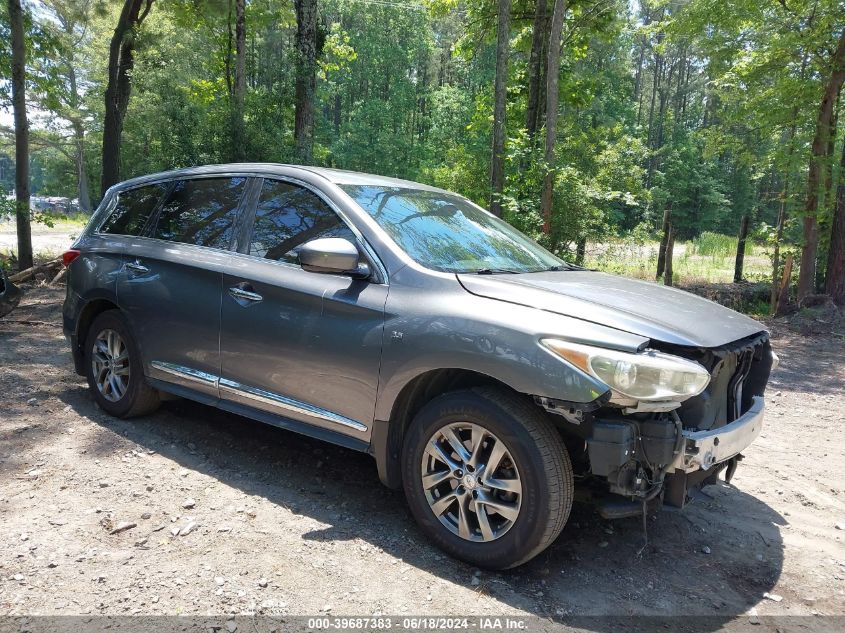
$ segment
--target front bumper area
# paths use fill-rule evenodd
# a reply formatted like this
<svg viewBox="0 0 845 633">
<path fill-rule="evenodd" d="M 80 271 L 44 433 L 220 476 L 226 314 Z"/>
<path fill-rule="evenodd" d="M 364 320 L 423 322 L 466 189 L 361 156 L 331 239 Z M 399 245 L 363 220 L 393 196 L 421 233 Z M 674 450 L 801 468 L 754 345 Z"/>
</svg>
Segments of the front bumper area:
<svg viewBox="0 0 845 633">
<path fill-rule="evenodd" d="M 763 397 L 755 396 L 749 410 L 736 420 L 722 427 L 704 431 L 683 430 L 684 444 L 683 455 L 676 469 L 687 473 L 699 470 L 707 470 L 736 456 L 756 439 L 762 430 L 765 404 Z"/>
</svg>

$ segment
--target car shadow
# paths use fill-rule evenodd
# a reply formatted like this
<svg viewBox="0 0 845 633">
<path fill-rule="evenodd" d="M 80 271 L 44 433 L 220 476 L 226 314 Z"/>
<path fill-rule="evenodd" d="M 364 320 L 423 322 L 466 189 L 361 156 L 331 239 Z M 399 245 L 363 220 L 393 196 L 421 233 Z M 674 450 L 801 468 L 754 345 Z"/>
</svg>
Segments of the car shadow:
<svg viewBox="0 0 845 633">
<path fill-rule="evenodd" d="M 557 622 L 597 631 L 615 631 L 636 627 L 631 617 L 701 616 L 698 629 L 717 630 L 759 602 L 776 584 L 783 566 L 783 544 L 779 529 L 787 521 L 762 501 L 729 484 L 707 487 L 707 495 L 680 512 L 660 512 L 647 519 L 648 543 L 645 547 L 642 518 L 605 521 L 589 506 L 576 504 L 565 530 L 552 546 L 525 566 L 505 572 L 482 574 L 480 590 L 509 606 Z M 87 448 L 88 458 L 110 455 L 123 444 L 122 438 L 176 462 L 181 468 L 203 473 L 246 494 L 256 496 L 327 526 L 304 533 L 303 540 L 338 541 L 361 539 L 403 561 L 444 579 L 465 586 L 476 570 L 443 554 L 419 532 L 401 493 L 387 489 L 379 481 L 374 460 L 369 456 L 185 400 L 167 401 L 155 415 L 133 420 L 114 419 L 101 412 L 81 386 L 65 388 L 57 397 L 101 428 Z"/>
</svg>

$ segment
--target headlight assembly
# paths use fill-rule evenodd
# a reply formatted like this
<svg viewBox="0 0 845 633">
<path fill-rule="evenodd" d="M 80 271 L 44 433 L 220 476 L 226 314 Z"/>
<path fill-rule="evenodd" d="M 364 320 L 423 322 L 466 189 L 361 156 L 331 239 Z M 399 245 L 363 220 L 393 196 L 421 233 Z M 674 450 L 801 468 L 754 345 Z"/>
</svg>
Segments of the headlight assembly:
<svg viewBox="0 0 845 633">
<path fill-rule="evenodd" d="M 710 380 L 710 373 L 700 364 L 683 358 L 651 350 L 635 354 L 589 346 L 556 339 L 542 339 L 542 344 L 549 350 L 610 387 L 616 395 L 639 401 L 669 401 L 680 402 L 699 394 L 705 389 Z"/>
</svg>

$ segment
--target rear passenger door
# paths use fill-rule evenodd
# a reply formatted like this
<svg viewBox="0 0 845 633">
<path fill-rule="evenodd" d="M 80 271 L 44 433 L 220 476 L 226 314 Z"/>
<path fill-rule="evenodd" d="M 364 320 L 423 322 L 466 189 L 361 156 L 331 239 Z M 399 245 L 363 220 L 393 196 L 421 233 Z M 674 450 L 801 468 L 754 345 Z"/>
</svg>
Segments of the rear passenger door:
<svg viewBox="0 0 845 633">
<path fill-rule="evenodd" d="M 149 377 L 189 388 L 207 396 L 210 403 L 218 398 L 221 277 L 239 228 L 240 209 L 250 180 L 240 175 L 177 180 L 169 183 L 167 192 L 147 223 L 142 237 L 135 238 L 127 251 L 117 285 L 118 302 L 126 314 L 138 341 L 146 372 Z"/>
<path fill-rule="evenodd" d="M 310 240 L 327 237 L 346 238 L 364 252 L 363 241 L 321 195 L 297 183 L 267 178 L 263 180 L 252 224 L 238 258 L 223 277 L 220 397 L 310 425 L 310 433 L 340 442 L 338 434 L 366 442 L 369 438 L 379 375 L 387 284 L 376 276 L 367 281 L 343 275 L 306 272 L 299 264 L 298 249 Z"/>
</svg>

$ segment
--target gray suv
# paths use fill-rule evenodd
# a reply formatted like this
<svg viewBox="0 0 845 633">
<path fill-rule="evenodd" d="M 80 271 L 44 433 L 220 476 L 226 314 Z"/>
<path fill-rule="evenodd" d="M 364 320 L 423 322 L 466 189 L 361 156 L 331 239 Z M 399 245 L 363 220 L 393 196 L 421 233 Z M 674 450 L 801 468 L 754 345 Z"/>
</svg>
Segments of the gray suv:
<svg viewBox="0 0 845 633">
<path fill-rule="evenodd" d="M 761 431 L 764 389 L 775 360 L 767 334 L 756 321 L 680 290 L 586 270 L 563 261 L 460 195 L 408 181 L 337 170 L 269 164 L 235 164 L 173 171 L 127 181 L 110 189 L 85 231 L 65 256 L 69 277 L 63 317 L 77 372 L 86 376 L 97 405 L 115 417 L 150 414 L 165 394 L 180 396 L 374 455 L 382 482 L 403 490 L 424 533 L 453 556 L 487 568 L 511 568 L 536 556 L 556 538 L 569 518 L 576 479 L 605 517 L 638 516 L 664 503 L 682 507 L 698 487 L 732 475 L 741 453 Z"/>
</svg>

